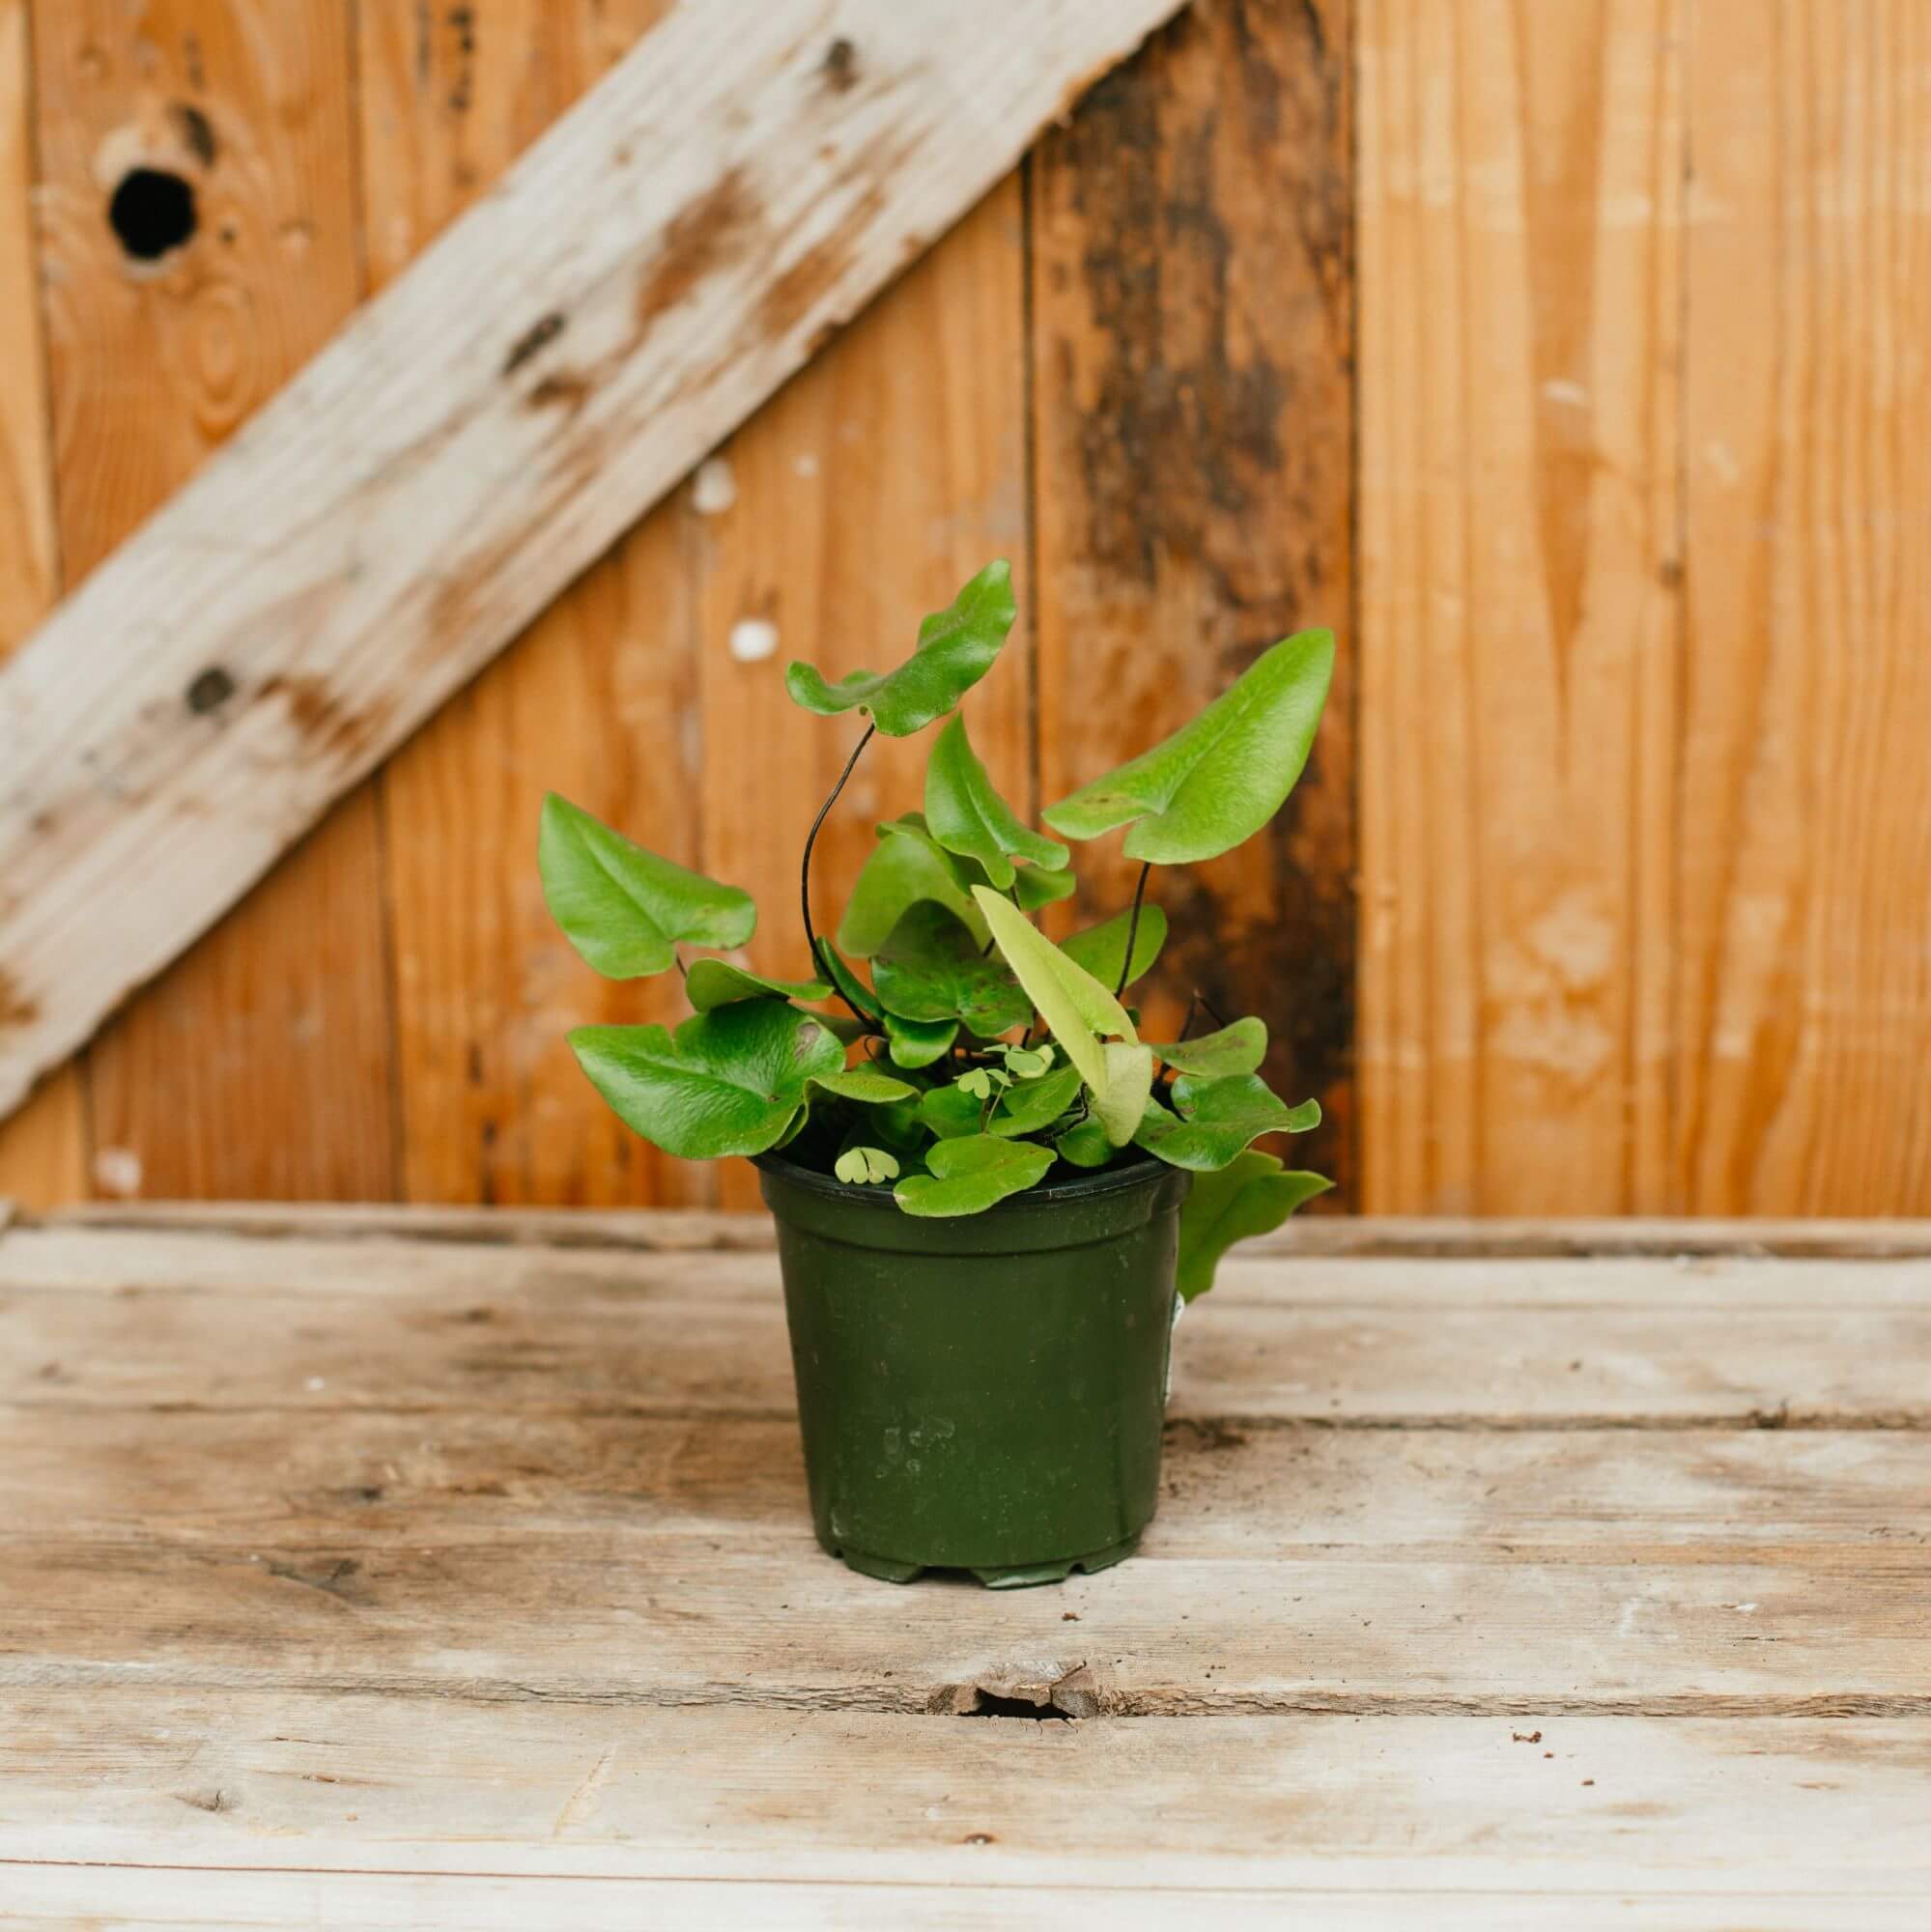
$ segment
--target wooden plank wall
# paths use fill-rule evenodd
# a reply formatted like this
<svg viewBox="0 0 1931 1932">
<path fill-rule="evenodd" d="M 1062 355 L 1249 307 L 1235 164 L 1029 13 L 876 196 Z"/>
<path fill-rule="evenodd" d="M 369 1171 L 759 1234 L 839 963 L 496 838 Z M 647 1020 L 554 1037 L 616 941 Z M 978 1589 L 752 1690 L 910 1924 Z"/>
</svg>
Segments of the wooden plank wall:
<svg viewBox="0 0 1931 1932">
<path fill-rule="evenodd" d="M 849 740 L 783 702 L 786 656 L 842 668 L 890 649 L 986 554 L 1010 554 L 1022 582 L 1023 634 L 974 709 L 975 741 L 1008 790 L 1048 799 L 1170 726 L 1279 633 L 1327 621 L 1345 638 L 1338 698 L 1294 808 L 1247 852 L 1159 883 L 1175 925 L 1166 1010 L 1194 987 L 1275 1024 L 1274 1077 L 1323 1099 L 1336 1206 L 1406 1212 L 1927 1212 L 1931 1199 L 1931 653 L 1923 647 L 1931 235 L 1931 22 L 1914 0 L 1197 0 L 805 373 L 544 618 L 0 1135 L 0 1192 L 750 1206 L 751 1179 L 659 1159 L 605 1118 L 559 1042 L 570 1020 L 667 1016 L 668 987 L 611 988 L 578 966 L 547 923 L 530 862 L 535 802 L 554 783 L 669 852 L 752 886 L 765 913 L 753 958 L 798 969 L 789 851 L 763 847 L 762 813 L 796 831 Z M 4 649 L 670 5 L 672 0 L 0 0 L 0 649 Z M 192 183 L 201 225 L 186 251 L 155 269 L 128 264 L 104 216 L 114 183 L 143 160 Z M 827 885 L 854 867 L 873 818 L 917 802 L 918 748 L 882 748 L 840 805 L 822 848 Z M 1114 908 L 1131 872 L 1099 854 L 1081 916 Z"/>
</svg>

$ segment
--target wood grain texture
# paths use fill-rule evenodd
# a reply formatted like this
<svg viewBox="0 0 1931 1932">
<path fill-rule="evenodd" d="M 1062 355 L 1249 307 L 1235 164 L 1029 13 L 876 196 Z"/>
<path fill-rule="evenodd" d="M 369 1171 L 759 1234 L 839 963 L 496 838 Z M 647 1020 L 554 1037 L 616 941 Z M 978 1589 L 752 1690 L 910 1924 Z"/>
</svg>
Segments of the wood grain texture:
<svg viewBox="0 0 1931 1932">
<path fill-rule="evenodd" d="M 224 0 L 161 0 L 132 11 L 113 0 L 37 7 L 38 117 L 62 546 L 70 588 L 93 569 L 331 336 L 360 297 L 355 203 L 342 194 L 354 157 L 347 11 L 335 0 L 260 11 Z M 348 804 L 297 849 L 255 899 L 110 1027 L 89 1058 L 93 1184 L 109 1193 L 384 1197 L 393 1190 L 379 825 L 367 800 Z M 133 258 L 109 223 L 113 196 L 142 167 L 188 185 L 197 223 L 185 245 L 150 263 Z M 123 690 L 138 680 L 147 661 L 127 655 L 148 613 L 126 611 L 85 626 Z M 126 955 L 128 911 L 118 904 L 106 944 L 100 909 L 71 906 L 60 918 L 103 961 Z M 174 754 L 185 763 L 221 720 L 183 710 L 187 681 L 148 697 L 185 724 Z M 155 892 L 168 893 L 171 861 L 154 854 L 144 864 Z M 47 822 L 36 855 L 52 861 L 65 828 Z M 36 809 L 63 818 L 57 797 L 35 785 Z M 86 682 L 69 643 L 70 675 Z"/>
<path fill-rule="evenodd" d="M 1931 770 L 1922 753 L 1931 712 L 1931 561 L 1922 539 L 1931 483 L 1919 427 L 1931 413 L 1931 369 L 1919 349 L 1931 317 L 1931 18 L 1908 0 L 1853 8 L 1803 0 L 1764 8 L 1720 0 L 1690 10 L 1689 94 L 1695 163 L 1688 236 L 1686 502 L 1690 568 L 1680 793 L 1680 934 L 1675 1200 L 1717 1212 L 1923 1210 L 1931 1184 Z"/>
<path fill-rule="evenodd" d="M 1275 639 L 1301 627 L 1333 627 L 1342 644 L 1334 688 L 1308 773 L 1270 831 L 1207 866 L 1155 870 L 1150 891 L 1173 922 L 1157 993 L 1148 1000 L 1151 1037 L 1168 1038 L 1195 986 L 1227 1015 L 1261 1013 L 1275 1038 L 1266 1072 L 1282 1091 L 1321 1099 L 1327 1121 L 1295 1153 L 1339 1179 L 1338 1204 L 1356 1205 L 1352 1092 L 1354 888 L 1351 388 L 1353 312 L 1349 5 L 1344 0 L 1283 8 L 1227 0 L 1190 11 L 1085 99 L 1066 129 L 1049 134 L 1032 162 L 1040 784 L 1049 803 L 1177 728 Z M 1095 882 L 1079 914 L 1107 917 L 1130 899 L 1135 870 L 1111 839 L 1082 849 Z"/>
<path fill-rule="evenodd" d="M 782 687 L 786 661 L 803 658 L 833 678 L 895 663 L 916 641 L 919 624 L 995 555 L 1012 561 L 1024 611 L 1026 538 L 1026 390 L 1023 212 L 1017 176 L 1011 177 L 719 452 L 733 501 L 697 519 L 696 565 L 701 635 L 703 869 L 753 893 L 760 923 L 747 955 L 760 970 L 794 979 L 809 976 L 797 883 L 804 835 L 864 729 L 854 719 L 815 719 L 793 705 Z M 813 854 L 813 923 L 828 935 L 882 821 L 922 808 L 930 732 L 903 741 L 875 736 L 821 833 Z M 1031 803 L 1031 637 L 1022 616 L 993 669 L 961 704 L 974 748 L 1006 797 Z M 729 1208 L 760 1206 L 754 1172 L 736 1160 L 722 1172 L 720 1201 Z"/>
<path fill-rule="evenodd" d="M 1749 1256 L 1249 1259 L 1183 1324 L 1161 1510 L 1140 1557 L 1105 1575 L 1022 1594 L 866 1582 L 817 1553 L 808 1526 L 772 1257 L 667 1245 L 554 1246 L 537 1215 L 499 1216 L 499 1237 L 450 1238 L 451 1215 L 283 1212 L 283 1233 L 198 1233 L 136 1208 L 119 1231 L 74 1215 L 0 1232 L 0 1913 L 32 1926 L 85 1913 L 135 1925 L 571 1921 L 991 1925 L 1036 1908 L 1070 1922 L 1277 1922 L 1902 1927 L 1922 1915 L 1931 1711 L 1922 1666 L 1927 1551 L 1918 1413 L 1899 1417 L 1872 1375 L 1909 1379 L 1926 1343 L 1862 1324 L 1931 1321 L 1931 1264 Z M 1725 1385 L 1753 1336 L 1761 1373 L 1828 1427 L 1718 1427 L 1687 1421 L 1676 1389 Z M 1614 1426 L 1567 1427 L 1550 1396 L 1604 1365 L 1625 1393 Z M 1395 1417 L 1384 1398 L 1405 1378 L 1435 1427 Z M 1487 1345 L 1476 1356 L 1451 1339 L 1464 1314 Z"/>
<path fill-rule="evenodd" d="M 1002 35 L 981 7 L 904 13 L 874 0 L 843 0 L 806 40 L 788 15 L 682 8 L 511 171 L 496 193 L 355 317 L 322 355 L 0 670 L 0 749 L 20 778 L 0 808 L 0 859 L 20 900 L 0 924 L 0 952 L 18 1015 L 0 1037 L 0 1104 L 11 1108 L 36 1074 L 72 1049 L 114 1003 L 195 937 L 322 810 L 448 696 L 704 451 L 806 360 L 827 326 L 844 320 L 1010 166 L 1039 125 L 1170 10 L 1171 0 L 1067 0 L 1025 8 L 1026 34 Z M 146 628 L 140 676 L 89 639 L 118 634 L 133 611 Z M 91 944 L 76 907 L 116 904 L 126 941 L 110 952 Z M 526 313 L 504 318 L 503 261 L 515 260 Z"/>
<path fill-rule="evenodd" d="M 0 659 L 4 659 L 44 616 L 58 592 L 59 569 L 46 365 L 32 202 L 35 168 L 30 15 L 27 0 L 0 0 Z M 84 1093 L 77 1067 L 68 1066 L 52 1076 L 20 1113 L 0 1123 L 0 1194 L 32 1206 L 76 1199 L 87 1191 Z"/>
<path fill-rule="evenodd" d="M 659 508 L 554 602 L 523 638 L 429 724 L 381 774 L 394 934 L 397 1098 L 404 1133 L 403 1192 L 418 1201 L 600 1204 L 709 1201 L 717 1186 L 711 1168 L 670 1160 L 622 1127 L 588 1087 L 563 1041 L 570 1024 L 674 1020 L 683 1006 L 674 979 L 614 986 L 584 968 L 562 940 L 543 902 L 532 860 L 542 793 L 554 788 L 684 864 L 698 866 L 696 689 L 688 513 L 674 502 Z M 435 10 L 366 8 L 358 14 L 365 209 L 376 285 L 389 281 L 668 10 L 663 0 L 556 5 L 502 0 L 491 5 Z"/>
<path fill-rule="evenodd" d="M 1600 0 L 1560 8 L 1365 0 L 1360 21 L 1361 468 L 1364 933 L 1361 1023 L 1366 1205 L 1373 1210 L 1522 1212 L 1653 1210 L 1669 1206 L 1669 1019 L 1681 539 L 1678 503 L 1681 185 L 1685 162 L 1681 22 L 1676 0 Z"/>
</svg>

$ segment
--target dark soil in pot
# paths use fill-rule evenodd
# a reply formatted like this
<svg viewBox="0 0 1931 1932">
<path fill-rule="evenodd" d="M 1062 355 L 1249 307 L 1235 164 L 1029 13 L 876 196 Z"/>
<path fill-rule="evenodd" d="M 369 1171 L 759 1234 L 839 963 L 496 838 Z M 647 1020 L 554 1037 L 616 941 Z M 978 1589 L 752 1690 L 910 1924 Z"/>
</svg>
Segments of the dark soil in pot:
<svg viewBox="0 0 1931 1932">
<path fill-rule="evenodd" d="M 762 1192 L 776 1218 L 813 1520 L 820 1545 L 865 1575 L 907 1582 L 927 1569 L 966 1570 L 993 1588 L 1063 1579 L 1072 1569 L 1098 1570 L 1130 1553 L 1156 1506 L 1179 1216 L 1190 1177 L 1146 1158 L 1015 1196 L 980 1215 L 926 1220 L 902 1213 L 887 1189 L 852 1187 L 775 1154 L 759 1157 Z"/>
</svg>

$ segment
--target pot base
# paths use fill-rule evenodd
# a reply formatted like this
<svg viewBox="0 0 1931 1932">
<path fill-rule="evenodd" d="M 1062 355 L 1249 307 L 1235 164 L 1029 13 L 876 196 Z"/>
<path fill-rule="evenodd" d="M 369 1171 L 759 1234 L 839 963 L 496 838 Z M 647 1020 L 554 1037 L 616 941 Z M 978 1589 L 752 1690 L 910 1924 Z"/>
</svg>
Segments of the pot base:
<svg viewBox="0 0 1931 1932">
<path fill-rule="evenodd" d="M 1139 1533 L 1096 1551 L 1064 1559 L 1028 1565 L 968 1568 L 948 1573 L 973 1577 L 989 1589 L 1018 1588 L 1064 1581 L 1074 1569 L 1089 1575 L 1104 1570 L 1131 1555 L 1140 1542 Z M 821 1544 L 828 1553 L 844 1562 L 847 1567 L 866 1577 L 894 1583 L 910 1583 L 934 1566 L 903 1562 L 830 1543 Z"/>
</svg>

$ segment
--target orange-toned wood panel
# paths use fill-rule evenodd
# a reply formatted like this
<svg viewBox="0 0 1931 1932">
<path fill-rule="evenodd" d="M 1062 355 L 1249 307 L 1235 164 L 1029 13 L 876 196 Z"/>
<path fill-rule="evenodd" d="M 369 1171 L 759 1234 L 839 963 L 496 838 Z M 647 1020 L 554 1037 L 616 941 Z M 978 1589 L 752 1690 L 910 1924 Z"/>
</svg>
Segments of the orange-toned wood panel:
<svg viewBox="0 0 1931 1932">
<path fill-rule="evenodd" d="M 1260 1013 L 1274 1035 L 1267 1071 L 1282 1092 L 1321 1098 L 1326 1122 L 1292 1151 L 1338 1178 L 1340 1203 L 1354 1201 L 1351 1069 L 1355 915 L 1351 497 L 1350 15 L 1347 0 L 1281 7 L 1229 0 L 1183 15 L 1082 101 L 1066 129 L 1049 135 L 1032 160 L 1041 785 L 1049 802 L 1176 729 L 1275 639 L 1301 627 L 1331 626 L 1342 643 L 1333 695 L 1309 771 L 1276 825 L 1236 852 L 1198 867 L 1154 869 L 1149 891 L 1172 921 L 1167 952 L 1146 997 L 1153 1037 L 1164 1037 L 1196 987 L 1225 1014 Z M 1078 850 L 1088 888 L 1078 917 L 1103 918 L 1129 901 L 1136 870 L 1110 838 Z"/>
<path fill-rule="evenodd" d="M 1582 0 L 1557 8 L 1415 0 L 1361 0 L 1359 13 L 1360 467 L 1363 931 L 1360 1009 L 1365 1207 L 1372 1210 L 1570 1213 L 1665 1208 L 1672 1204 L 1670 1087 L 1673 874 L 1682 555 L 1678 495 L 1683 22 L 1678 0 Z"/>
<path fill-rule="evenodd" d="M 1693 175 L 1688 242 L 1685 476 L 1689 539 L 1682 779 L 1675 822 L 1681 867 L 1674 1205 L 1713 1212 L 1920 1213 L 1931 1211 L 1931 15 L 1917 1 L 1701 0 L 1690 10 L 1689 94 Z"/>
<path fill-rule="evenodd" d="M 33 182 L 31 59 L 27 0 L 0 0 L 0 658 L 14 648 L 41 619 L 56 595 L 59 576 L 43 344 L 31 209 Z M 77 1068 L 69 1065 L 47 1080 L 23 1110 L 0 1124 L 0 1197 L 38 1207 L 72 1198 L 86 1190 L 83 1095 Z"/>
<path fill-rule="evenodd" d="M 720 506 L 699 518 L 697 570 L 702 644 L 704 868 L 753 893 L 760 922 L 748 956 L 764 971 L 802 978 L 809 964 L 798 898 L 798 858 L 809 822 L 864 729 L 860 720 L 816 718 L 794 707 L 782 688 L 785 662 L 805 658 L 836 678 L 861 667 L 888 667 L 912 646 L 919 623 L 991 557 L 1012 561 L 1023 613 L 1032 595 L 1026 566 L 1026 392 L 1023 206 L 1017 177 L 1009 178 L 725 446 L 699 500 Z M 930 732 L 903 741 L 874 739 L 821 834 L 813 859 L 813 921 L 829 933 L 881 819 L 920 808 Z M 1014 801 L 1030 801 L 1031 635 L 1024 616 L 997 664 L 962 705 L 974 746 L 997 784 Z M 730 1163 L 722 1179 L 722 1206 L 756 1207 L 755 1178 L 745 1163 Z"/>
<path fill-rule="evenodd" d="M 535 830 L 543 792 L 555 789 L 683 864 L 698 865 L 698 714 L 685 508 L 671 502 L 649 517 L 394 759 L 383 777 L 395 939 L 398 1081 L 408 1198 L 448 1203 L 705 1204 L 716 1187 L 711 1170 L 670 1160 L 621 1127 L 586 1083 L 563 1041 L 571 1024 L 674 1019 L 682 1004 L 675 979 L 614 986 L 579 963 L 547 916 L 534 868 Z M 362 9 L 359 39 L 365 202 L 371 267 L 378 285 L 395 273 L 668 9 L 668 0 L 478 0 L 480 4 Z"/>
<path fill-rule="evenodd" d="M 70 588 L 332 333 L 359 295 L 348 13 L 344 0 L 295 0 L 270 10 L 234 0 L 37 0 L 34 17 L 43 239 L 61 544 Z M 386 1196 L 393 1188 L 387 1007 L 377 814 L 365 799 L 339 810 L 234 914 L 104 1032 L 89 1056 L 97 1179 L 109 1190 L 156 1195 Z"/>
</svg>

